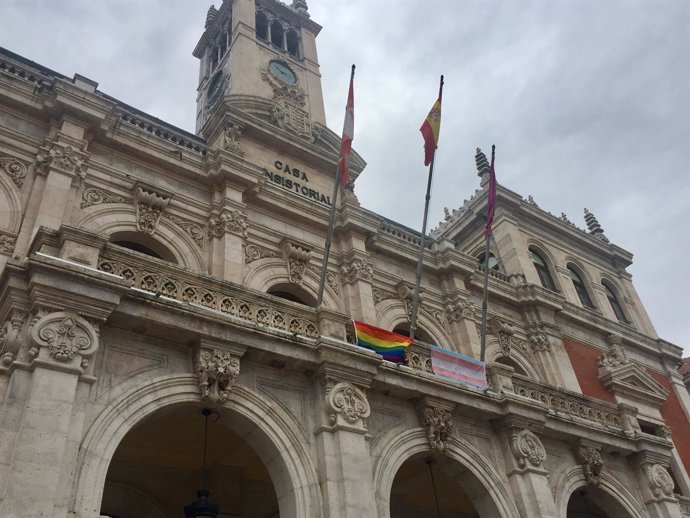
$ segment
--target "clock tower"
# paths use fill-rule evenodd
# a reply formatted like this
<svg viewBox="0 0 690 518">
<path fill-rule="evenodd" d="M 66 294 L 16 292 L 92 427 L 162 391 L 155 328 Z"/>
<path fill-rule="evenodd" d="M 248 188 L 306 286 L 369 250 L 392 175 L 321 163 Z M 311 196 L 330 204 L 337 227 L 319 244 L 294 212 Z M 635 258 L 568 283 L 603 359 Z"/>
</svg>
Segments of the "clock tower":
<svg viewBox="0 0 690 518">
<path fill-rule="evenodd" d="M 315 124 L 326 126 L 320 75 L 315 42 L 321 27 L 310 19 L 306 0 L 293 0 L 290 6 L 276 0 L 223 0 L 219 10 L 212 5 L 207 14 L 204 32 L 193 53 L 200 61 L 196 122 L 196 132 L 209 140 L 217 135 L 219 125 L 227 125 L 227 121 L 218 121 L 230 108 L 270 118 L 272 123 L 301 138 L 311 139 Z"/>
</svg>

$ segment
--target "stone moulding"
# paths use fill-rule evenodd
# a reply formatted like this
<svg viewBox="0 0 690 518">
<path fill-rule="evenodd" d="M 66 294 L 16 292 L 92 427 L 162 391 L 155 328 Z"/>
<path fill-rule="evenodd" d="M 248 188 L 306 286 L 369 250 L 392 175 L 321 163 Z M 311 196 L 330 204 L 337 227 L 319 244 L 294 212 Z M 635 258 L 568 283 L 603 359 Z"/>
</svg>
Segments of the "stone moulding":
<svg viewBox="0 0 690 518">
<path fill-rule="evenodd" d="M 200 347 L 194 361 L 194 369 L 199 379 L 199 388 L 202 400 L 207 400 L 215 403 L 224 404 L 229 398 L 232 387 L 235 383 L 240 371 L 240 358 L 228 352 L 213 348 L 205 347 Z"/>
<path fill-rule="evenodd" d="M 181 302 L 202 306 L 256 325 L 269 327 L 289 333 L 295 336 L 300 335 L 309 338 L 319 338 L 319 328 L 316 319 L 281 308 L 273 301 L 244 297 L 238 292 L 230 290 L 219 290 L 217 280 L 204 278 L 196 275 L 184 275 L 180 272 L 165 269 L 159 264 L 145 265 L 143 260 L 127 262 L 101 255 L 98 266 L 99 270 L 121 276 L 132 283 L 133 287 L 155 294 L 162 295 Z"/>
</svg>

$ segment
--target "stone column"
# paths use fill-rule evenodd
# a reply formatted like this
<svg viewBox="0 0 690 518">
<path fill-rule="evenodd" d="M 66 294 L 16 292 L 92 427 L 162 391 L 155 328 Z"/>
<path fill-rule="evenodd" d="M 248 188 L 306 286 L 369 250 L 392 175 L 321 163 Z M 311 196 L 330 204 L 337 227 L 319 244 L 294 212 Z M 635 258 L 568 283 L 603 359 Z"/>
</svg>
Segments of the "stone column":
<svg viewBox="0 0 690 518">
<path fill-rule="evenodd" d="M 514 500 L 522 516 L 533 518 L 558 518 L 555 502 L 548 481 L 548 472 L 545 468 L 546 451 L 539 437 L 532 429 L 537 429 L 542 426 L 526 420 L 508 418 L 499 423 L 507 469 L 507 475 L 512 489 Z"/>
<path fill-rule="evenodd" d="M 320 482 L 322 492 L 325 518 L 377 518 L 372 462 L 367 439 L 366 418 L 371 414 L 370 406 L 365 392 L 380 360 L 363 350 L 360 358 L 355 358 L 349 353 L 341 351 L 327 339 L 322 337 L 322 357 L 327 356 L 329 361 L 323 362 L 317 376 L 316 397 L 320 407 L 317 428 L 315 432 Z"/>
<path fill-rule="evenodd" d="M 633 462 L 637 466 L 636 473 L 642 497 L 651 518 L 682 518 L 680 504 L 673 494 L 674 483 L 669 473 L 670 458 L 650 451 L 645 451 L 638 454 Z"/>
</svg>

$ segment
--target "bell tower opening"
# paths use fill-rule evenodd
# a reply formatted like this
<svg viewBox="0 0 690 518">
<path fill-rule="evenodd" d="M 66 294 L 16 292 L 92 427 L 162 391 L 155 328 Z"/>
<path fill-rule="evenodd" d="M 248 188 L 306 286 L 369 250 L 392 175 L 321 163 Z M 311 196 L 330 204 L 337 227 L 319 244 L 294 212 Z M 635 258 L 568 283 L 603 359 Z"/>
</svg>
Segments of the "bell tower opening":
<svg viewBox="0 0 690 518">
<path fill-rule="evenodd" d="M 314 122 L 326 125 L 315 39 L 322 27 L 310 19 L 306 0 L 294 0 L 289 4 L 274 0 L 223 0 L 219 9 L 211 6 L 207 14 L 204 31 L 192 54 L 199 59 L 199 82 L 197 90 L 197 109 L 196 132 L 210 140 L 216 136 L 219 124 L 208 123 L 218 114 L 223 115 L 234 102 L 241 109 L 241 103 L 252 96 L 271 101 L 277 111 L 288 112 L 289 120 L 305 121 L 305 127 Z"/>
</svg>

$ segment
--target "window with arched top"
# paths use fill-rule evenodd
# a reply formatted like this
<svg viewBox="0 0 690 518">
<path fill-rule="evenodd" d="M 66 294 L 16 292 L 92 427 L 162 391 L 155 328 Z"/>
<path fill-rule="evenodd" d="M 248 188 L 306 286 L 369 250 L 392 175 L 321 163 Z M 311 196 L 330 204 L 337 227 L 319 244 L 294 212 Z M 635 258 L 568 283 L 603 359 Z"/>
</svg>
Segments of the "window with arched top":
<svg viewBox="0 0 690 518">
<path fill-rule="evenodd" d="M 257 11 L 255 16 L 256 34 L 257 38 L 267 42 L 269 41 L 269 33 L 268 26 L 269 28 L 269 23 L 267 15 L 261 11 Z"/>
<path fill-rule="evenodd" d="M 415 333 L 415 340 L 431 344 L 435 344 L 434 340 L 428 332 L 421 328 L 422 327 L 417 326 Z M 402 323 L 395 326 L 393 332 L 401 335 L 409 337 L 410 333 L 410 327 L 409 323 Z"/>
<path fill-rule="evenodd" d="M 280 49 L 284 49 L 284 40 L 285 32 L 282 24 L 278 20 L 274 20 L 270 26 L 270 40 L 272 44 Z"/>
<path fill-rule="evenodd" d="M 617 296 L 613 287 L 606 281 L 602 280 L 602 284 L 608 300 L 611 307 L 617 320 L 622 323 L 629 323 L 622 306 Z"/>
<path fill-rule="evenodd" d="M 567 268 L 571 279 L 580 301 L 583 307 L 590 308 L 594 308 L 592 301 L 586 286 L 581 276 L 572 265 L 568 265 Z"/>
<path fill-rule="evenodd" d="M 266 291 L 270 295 L 301 304 L 312 307 L 315 307 L 317 301 L 305 290 L 297 285 L 289 283 L 282 283 L 273 286 Z"/>
<path fill-rule="evenodd" d="M 557 291 L 556 287 L 548 267 L 542 256 L 532 248 L 529 249 L 532 261 L 537 272 L 541 283 L 543 287 L 552 291 Z"/>
<path fill-rule="evenodd" d="M 141 232 L 116 232 L 110 236 L 110 242 L 115 245 L 152 257 L 170 262 L 176 264 L 178 263 L 174 255 L 165 245 L 145 234 Z"/>
<path fill-rule="evenodd" d="M 499 263 L 497 259 L 493 253 L 489 253 L 489 257 L 488 264 L 490 270 L 500 271 L 500 267 Z M 483 251 L 477 258 L 479 265 L 483 267 L 485 263 L 485 257 L 486 257 Z"/>
<path fill-rule="evenodd" d="M 286 35 L 286 39 L 287 51 L 291 56 L 295 58 L 299 58 L 299 37 L 297 33 L 294 29 L 289 29 Z"/>
</svg>

